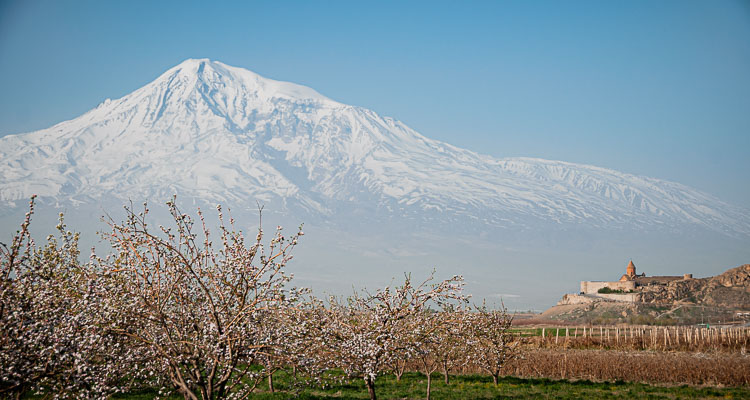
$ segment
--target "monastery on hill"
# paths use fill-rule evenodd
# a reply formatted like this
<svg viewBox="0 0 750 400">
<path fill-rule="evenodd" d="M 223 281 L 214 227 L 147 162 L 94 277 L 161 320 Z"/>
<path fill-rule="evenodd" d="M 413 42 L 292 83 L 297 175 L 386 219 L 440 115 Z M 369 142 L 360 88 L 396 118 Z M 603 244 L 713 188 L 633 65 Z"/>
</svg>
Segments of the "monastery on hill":
<svg viewBox="0 0 750 400">
<path fill-rule="evenodd" d="M 670 282 L 678 280 L 688 280 L 693 279 L 692 274 L 686 274 L 682 276 L 657 276 L 647 277 L 645 273 L 637 274 L 635 265 L 631 259 L 626 268 L 626 272 L 622 275 L 618 281 L 581 281 L 579 294 L 566 294 L 557 305 L 589 303 L 600 299 L 604 299 L 612 301 L 631 302 L 639 302 L 641 297 L 640 293 L 645 286 L 654 285 L 666 285 Z"/>
<path fill-rule="evenodd" d="M 637 277 L 635 265 L 631 259 L 626 269 L 626 274 L 623 275 L 620 279 L 620 281 L 631 281 L 635 279 Z M 645 273 L 641 273 L 641 277 L 645 277 Z"/>
</svg>

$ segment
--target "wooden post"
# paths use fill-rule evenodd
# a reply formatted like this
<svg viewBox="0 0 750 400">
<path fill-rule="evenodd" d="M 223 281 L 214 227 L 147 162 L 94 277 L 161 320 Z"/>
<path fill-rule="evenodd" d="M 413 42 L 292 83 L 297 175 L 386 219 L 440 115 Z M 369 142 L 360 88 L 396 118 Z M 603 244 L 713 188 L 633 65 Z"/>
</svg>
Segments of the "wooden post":
<svg viewBox="0 0 750 400">
<path fill-rule="evenodd" d="M 630 328 L 630 338 L 628 335 L 628 329 L 627 326 L 624 330 L 624 336 L 626 345 L 628 342 L 629 339 L 631 343 L 632 341 L 632 328 Z"/>
</svg>

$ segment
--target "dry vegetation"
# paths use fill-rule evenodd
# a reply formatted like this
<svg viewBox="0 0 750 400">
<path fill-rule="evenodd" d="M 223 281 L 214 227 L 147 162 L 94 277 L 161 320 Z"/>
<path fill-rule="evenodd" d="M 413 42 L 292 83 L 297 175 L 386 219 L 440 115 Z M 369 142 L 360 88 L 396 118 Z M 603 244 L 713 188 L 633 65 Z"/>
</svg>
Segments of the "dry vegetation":
<svg viewBox="0 0 750 400">
<path fill-rule="evenodd" d="M 646 383 L 733 386 L 750 386 L 750 357 L 746 350 L 750 342 L 750 328 L 699 328 L 691 327 L 605 326 L 584 327 L 575 327 L 531 328 L 516 328 L 511 330 L 517 342 L 516 357 L 512 357 L 503 366 L 501 374 L 525 378 L 571 379 L 576 380 L 642 382 Z M 455 374 L 488 373 L 472 364 L 463 364 L 450 371 Z M 417 370 L 418 365 L 409 365 L 409 369 Z"/>
<path fill-rule="evenodd" d="M 600 381 L 618 380 L 666 384 L 676 384 L 746 386 L 750 384 L 750 356 L 746 353 L 750 343 L 750 329 L 743 327 L 710 327 L 678 326 L 666 327 L 644 326 L 575 326 L 566 327 L 522 328 L 515 330 L 522 343 L 522 356 L 509 362 L 504 369 L 506 374 L 522 377 L 541 377 L 559 379 L 586 379 Z"/>
<path fill-rule="evenodd" d="M 523 352 L 523 356 L 508 363 L 504 373 L 519 377 L 540 377 L 556 379 L 583 379 L 597 381 L 624 381 L 669 384 L 743 386 L 750 384 L 750 358 L 740 354 L 644 351 L 557 349 L 531 349 Z"/>
</svg>

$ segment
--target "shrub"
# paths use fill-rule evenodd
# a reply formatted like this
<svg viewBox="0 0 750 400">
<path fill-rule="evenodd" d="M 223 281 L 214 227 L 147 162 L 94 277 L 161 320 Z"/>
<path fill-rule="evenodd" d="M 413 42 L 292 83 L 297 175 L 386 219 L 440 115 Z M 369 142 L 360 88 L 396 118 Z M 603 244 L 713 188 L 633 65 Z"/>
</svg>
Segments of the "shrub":
<svg viewBox="0 0 750 400">
<path fill-rule="evenodd" d="M 618 294 L 633 293 L 633 290 L 627 290 L 627 291 L 620 289 L 612 289 L 608 287 L 602 287 L 604 288 L 600 288 L 597 292 L 603 294 Z"/>
</svg>

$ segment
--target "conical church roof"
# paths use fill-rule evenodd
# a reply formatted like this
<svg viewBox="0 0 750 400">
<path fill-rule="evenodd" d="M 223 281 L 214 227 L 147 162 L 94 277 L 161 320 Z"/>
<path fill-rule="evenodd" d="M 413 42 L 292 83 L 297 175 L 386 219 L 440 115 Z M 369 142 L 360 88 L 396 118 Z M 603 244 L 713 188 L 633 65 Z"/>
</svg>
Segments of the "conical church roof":
<svg viewBox="0 0 750 400">
<path fill-rule="evenodd" d="M 636 275 L 636 268 L 632 260 L 631 259 L 626 269 L 626 275 L 633 277 Z"/>
</svg>

